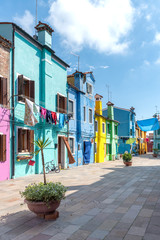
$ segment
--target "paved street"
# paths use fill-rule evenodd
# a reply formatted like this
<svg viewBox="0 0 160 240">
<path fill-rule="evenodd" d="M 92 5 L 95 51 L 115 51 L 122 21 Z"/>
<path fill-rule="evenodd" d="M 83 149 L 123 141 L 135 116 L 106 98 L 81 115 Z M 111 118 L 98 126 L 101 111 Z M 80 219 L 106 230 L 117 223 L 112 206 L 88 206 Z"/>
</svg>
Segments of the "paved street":
<svg viewBox="0 0 160 240">
<path fill-rule="evenodd" d="M 133 157 L 133 167 L 124 167 L 122 160 L 117 160 L 113 162 L 108 162 L 100 164 L 94 164 L 61 171 L 59 174 L 47 174 L 48 181 L 59 181 L 69 187 L 66 199 L 62 201 L 59 208 L 60 216 L 56 221 L 48 221 L 37 218 L 34 214 L 29 211 L 18 193 L 22 190 L 30 183 L 43 181 L 43 175 L 30 176 L 2 182 L 0 184 L 0 239 L 5 240 L 63 240 L 67 239 L 72 240 L 95 240 L 99 239 L 120 240 L 160 240 L 160 159 L 153 159 L 151 155 L 139 157 Z"/>
</svg>

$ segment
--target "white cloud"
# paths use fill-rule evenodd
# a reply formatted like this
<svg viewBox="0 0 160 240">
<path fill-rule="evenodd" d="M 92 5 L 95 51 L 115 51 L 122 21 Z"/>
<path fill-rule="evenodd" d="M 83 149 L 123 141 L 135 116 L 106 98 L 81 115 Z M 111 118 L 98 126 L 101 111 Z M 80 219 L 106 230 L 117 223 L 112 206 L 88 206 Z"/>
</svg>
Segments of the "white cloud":
<svg viewBox="0 0 160 240">
<path fill-rule="evenodd" d="M 100 68 L 106 69 L 110 67 L 106 65 L 107 66 L 100 66 Z"/>
<path fill-rule="evenodd" d="M 155 62 L 155 64 L 159 65 L 160 63 L 160 56 Z"/>
<path fill-rule="evenodd" d="M 151 63 L 147 60 L 144 60 L 144 65 L 149 66 L 150 64 Z"/>
<path fill-rule="evenodd" d="M 66 0 L 55 0 L 50 3 L 50 7 L 48 21 L 61 36 L 67 46 L 75 49 L 76 48 L 79 50 L 85 47 L 89 47 L 98 51 L 109 54 L 114 53 L 123 53 L 127 50 L 129 46 L 129 42 L 125 39 L 132 28 L 133 23 L 133 19 L 135 11 L 131 3 L 131 0 L 100 0 L 102 1 L 94 0 Z"/>
<path fill-rule="evenodd" d="M 150 21 L 151 19 L 151 15 L 149 14 L 147 14 L 146 17 L 145 17 L 147 21 Z"/>
<path fill-rule="evenodd" d="M 154 44 L 160 44 L 160 32 L 156 32 L 155 37 L 153 41 Z"/>
<path fill-rule="evenodd" d="M 32 14 L 31 15 L 30 11 L 26 10 L 25 11 L 24 15 L 20 17 L 21 16 L 17 16 L 13 17 L 13 20 L 19 25 L 27 32 L 30 34 L 34 33 L 33 32 L 34 22 L 34 18 Z"/>
</svg>

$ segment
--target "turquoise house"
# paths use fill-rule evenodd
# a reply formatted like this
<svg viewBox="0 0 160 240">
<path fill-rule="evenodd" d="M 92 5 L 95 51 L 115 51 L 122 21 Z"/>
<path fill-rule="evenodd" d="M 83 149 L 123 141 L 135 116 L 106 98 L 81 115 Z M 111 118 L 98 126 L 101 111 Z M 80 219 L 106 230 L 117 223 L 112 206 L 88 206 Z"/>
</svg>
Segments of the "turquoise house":
<svg viewBox="0 0 160 240">
<path fill-rule="evenodd" d="M 67 137 L 67 124 L 62 127 L 57 124 L 49 124 L 37 114 L 36 118 L 38 123 L 32 127 L 24 124 L 25 106 L 25 98 L 27 98 L 33 102 L 39 107 L 40 106 L 56 113 L 67 113 L 67 67 L 70 67 L 64 61 L 57 56 L 51 47 L 53 30 L 49 25 L 40 22 L 36 27 L 37 33 L 34 37 L 31 36 L 14 23 L 6 23 L 0 22 L 0 35 L 8 39 L 12 43 L 11 58 L 11 62 L 10 93 L 11 97 L 10 101 L 11 107 L 11 127 L 10 134 L 11 172 L 11 178 L 13 178 L 30 174 L 41 173 L 42 169 L 41 158 L 40 154 L 36 156 L 31 154 L 35 149 L 32 141 L 41 138 L 49 139 L 51 143 L 44 152 L 46 163 L 54 159 L 55 165 L 59 165 L 63 168 L 67 168 L 68 164 L 67 149 L 65 144 L 64 137 Z M 32 166 L 28 164 L 31 159 L 36 163 Z"/>
</svg>

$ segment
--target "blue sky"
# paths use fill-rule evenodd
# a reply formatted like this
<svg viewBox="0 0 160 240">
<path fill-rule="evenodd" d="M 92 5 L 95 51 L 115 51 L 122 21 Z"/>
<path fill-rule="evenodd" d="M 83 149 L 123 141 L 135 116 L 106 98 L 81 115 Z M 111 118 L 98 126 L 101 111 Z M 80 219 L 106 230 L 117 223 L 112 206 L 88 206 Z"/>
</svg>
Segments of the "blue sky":
<svg viewBox="0 0 160 240">
<path fill-rule="evenodd" d="M 135 107 L 137 121 L 138 120 L 152 117 L 156 110 L 156 106 L 160 112 L 160 0 L 120 0 L 48 0 L 38 0 L 38 20 L 48 23 L 54 28 L 53 39 L 53 48 L 58 56 L 68 63 L 71 67 L 68 71 L 69 75 L 77 69 L 77 58 L 70 53 L 72 52 L 80 56 L 80 71 L 93 71 L 96 81 L 95 92 L 103 96 L 103 108 L 108 100 L 108 90 L 106 85 L 110 85 L 110 100 L 117 106 L 125 108 Z M 0 21 L 8 21 L 15 22 L 32 35 L 34 33 L 36 0 L 0 0 Z"/>
</svg>

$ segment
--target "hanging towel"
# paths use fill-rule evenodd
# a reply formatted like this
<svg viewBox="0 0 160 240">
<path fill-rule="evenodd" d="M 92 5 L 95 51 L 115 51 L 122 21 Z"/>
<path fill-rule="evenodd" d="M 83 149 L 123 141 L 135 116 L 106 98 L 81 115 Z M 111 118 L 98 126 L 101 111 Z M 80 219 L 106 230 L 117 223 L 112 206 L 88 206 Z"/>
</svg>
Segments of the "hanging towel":
<svg viewBox="0 0 160 240">
<path fill-rule="evenodd" d="M 83 152 L 84 160 L 85 165 L 86 164 L 90 163 L 91 148 L 91 144 L 92 145 L 90 141 L 84 141 L 84 154 Z"/>
<path fill-rule="evenodd" d="M 27 99 L 25 99 L 25 110 L 24 123 L 29 126 L 33 126 L 38 123 L 38 122 L 34 115 L 33 110 L 33 102 Z"/>
<path fill-rule="evenodd" d="M 36 115 L 40 113 L 40 107 L 34 103 L 33 104 L 33 111 Z"/>
<path fill-rule="evenodd" d="M 50 124 L 53 124 L 53 120 L 52 116 L 51 111 L 47 110 L 46 113 L 46 122 Z"/>
<path fill-rule="evenodd" d="M 59 115 L 61 114 L 57 113 L 57 122 L 59 122 Z"/>
<path fill-rule="evenodd" d="M 57 116 L 56 112 L 51 112 L 53 121 L 53 124 L 54 122 L 56 126 L 57 120 Z"/>
<path fill-rule="evenodd" d="M 64 117 L 65 124 L 66 123 L 70 122 L 69 121 L 68 114 L 65 114 Z"/>
<path fill-rule="evenodd" d="M 139 121 L 137 121 L 137 123 L 139 127 L 142 131 L 151 131 L 158 130 L 160 128 L 159 123 L 157 118 L 150 118 L 152 119 L 147 119 Z"/>
<path fill-rule="evenodd" d="M 46 118 L 46 114 L 47 110 L 45 108 L 41 107 L 40 106 L 40 110 L 41 118 L 47 119 Z"/>
<path fill-rule="evenodd" d="M 64 114 L 60 113 L 59 116 L 59 126 L 60 128 L 64 127 Z"/>
</svg>

